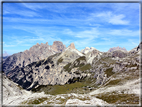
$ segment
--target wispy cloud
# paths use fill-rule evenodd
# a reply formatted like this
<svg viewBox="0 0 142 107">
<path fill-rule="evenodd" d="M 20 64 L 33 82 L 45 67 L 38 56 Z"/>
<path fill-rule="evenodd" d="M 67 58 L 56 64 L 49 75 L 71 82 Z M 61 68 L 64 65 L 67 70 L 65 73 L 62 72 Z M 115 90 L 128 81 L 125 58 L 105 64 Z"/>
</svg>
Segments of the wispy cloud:
<svg viewBox="0 0 142 107">
<path fill-rule="evenodd" d="M 14 47 L 18 45 L 9 44 L 3 43 L 3 47 Z"/>
<path fill-rule="evenodd" d="M 135 30 L 123 29 L 113 29 L 108 32 L 106 33 L 114 36 L 125 36 L 130 37 L 131 36 L 135 37 L 139 37 L 140 31 L 139 30 Z"/>
<path fill-rule="evenodd" d="M 132 4 L 128 3 L 71 3 L 4 3 L 3 7 L 3 14 L 4 12 L 3 21 L 3 27 L 4 49 L 8 52 L 8 50 L 18 50 L 23 50 L 28 49 L 33 45 L 37 43 L 44 43 L 48 42 L 51 46 L 54 40 L 62 41 L 66 46 L 70 45 L 71 41 L 75 43 L 76 48 L 80 50 L 86 47 L 94 47 L 102 51 L 107 50 L 111 47 L 122 46 L 127 48 L 128 50 L 131 49 L 137 45 L 137 41 L 139 41 L 139 4 L 133 3 Z"/>
<path fill-rule="evenodd" d="M 22 3 L 23 6 L 32 10 L 36 10 L 46 8 L 47 7 L 45 3 L 44 5 L 42 2 L 42 5 L 37 3 Z"/>
<path fill-rule="evenodd" d="M 77 33 L 75 37 L 82 38 L 87 38 L 92 39 L 97 38 L 100 33 L 101 32 L 97 32 L 99 31 L 95 28 L 90 29 L 92 30 L 88 30 L 82 31 Z"/>
<path fill-rule="evenodd" d="M 3 6 L 4 4 L 3 8 L 4 6 L 3 11 L 3 15 L 17 15 L 22 16 L 26 17 L 24 16 L 29 17 L 36 17 L 34 16 L 38 17 L 36 16 L 40 17 L 40 15 L 36 12 L 31 10 L 27 10 L 23 8 L 18 9 L 20 8 L 16 8 L 18 7 L 14 5 L 16 4 L 12 4 L 15 6 L 11 6 L 10 4 L 5 4 L 4 2 Z"/>
<path fill-rule="evenodd" d="M 62 32 L 64 33 L 78 38 L 83 39 L 92 39 L 97 38 L 100 33 L 96 28 L 93 28 L 89 30 L 77 31 L 73 31 L 69 29 L 66 29 Z"/>
<path fill-rule="evenodd" d="M 124 25 L 128 25 L 129 23 L 129 21 L 125 20 L 122 19 L 125 17 L 125 16 L 121 14 L 122 15 L 116 15 L 109 19 L 109 23 L 118 25 L 119 24 Z"/>
<path fill-rule="evenodd" d="M 22 16 L 32 17 L 37 16 L 41 16 L 35 12 L 31 11 L 19 10 L 21 11 L 4 11 L 4 15 L 7 14 L 14 14 Z"/>
<path fill-rule="evenodd" d="M 131 44 L 135 45 L 135 46 L 139 44 L 139 40 L 137 39 L 128 39 L 128 40 Z"/>
<path fill-rule="evenodd" d="M 105 12 L 97 14 L 98 15 L 94 14 L 92 15 L 95 17 L 103 18 L 100 20 L 102 20 L 111 24 L 118 25 L 128 25 L 129 23 L 129 21 L 124 19 L 125 17 L 125 15 L 121 14 L 115 14 L 109 11 L 110 12 Z"/>
</svg>

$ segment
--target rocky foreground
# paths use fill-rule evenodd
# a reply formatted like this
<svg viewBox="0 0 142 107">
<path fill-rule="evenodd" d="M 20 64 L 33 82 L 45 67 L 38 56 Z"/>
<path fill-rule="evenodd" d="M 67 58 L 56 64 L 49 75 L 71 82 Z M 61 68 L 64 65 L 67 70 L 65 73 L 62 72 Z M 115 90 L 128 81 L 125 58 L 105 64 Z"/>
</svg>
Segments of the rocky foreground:
<svg viewBox="0 0 142 107">
<path fill-rule="evenodd" d="M 111 51 L 106 52 L 102 52 L 92 47 L 91 48 L 87 47 L 84 50 L 78 51 L 73 43 L 67 47 L 60 42 L 56 40 L 51 47 L 47 44 L 36 45 L 30 48 L 30 50 L 15 54 L 9 57 L 4 61 L 3 66 L 3 102 L 6 105 L 12 105 L 19 104 L 17 105 L 28 104 L 36 104 L 47 105 L 45 104 L 54 105 L 58 104 L 63 105 L 120 105 L 126 104 L 139 105 L 140 99 L 140 72 L 139 72 L 141 60 L 140 61 L 141 44 L 137 47 L 128 52 L 128 51 L 123 48 L 114 48 L 110 49 Z"/>
</svg>

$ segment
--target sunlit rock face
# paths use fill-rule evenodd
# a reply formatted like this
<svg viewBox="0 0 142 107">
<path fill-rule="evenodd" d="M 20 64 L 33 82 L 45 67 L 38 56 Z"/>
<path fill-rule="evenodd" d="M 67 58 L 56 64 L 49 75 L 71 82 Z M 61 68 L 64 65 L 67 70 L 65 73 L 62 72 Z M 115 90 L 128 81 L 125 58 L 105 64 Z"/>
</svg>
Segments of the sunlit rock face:
<svg viewBox="0 0 142 107">
<path fill-rule="evenodd" d="M 59 41 L 55 41 L 52 46 L 48 45 L 48 42 L 44 43 L 46 44 L 41 43 L 41 44 L 38 43 L 30 48 L 29 50 L 25 50 L 24 52 L 20 52 L 12 55 L 10 56 L 4 61 L 3 66 L 3 71 L 6 73 L 15 68 L 24 67 L 33 62 L 40 61 L 38 60 L 42 60 L 54 54 L 59 53 L 65 50 L 65 45 L 63 45 L 63 43 Z"/>
<path fill-rule="evenodd" d="M 14 68 L 8 68 L 11 70 L 8 72 L 6 72 L 7 77 L 11 78 L 11 80 L 17 83 L 25 89 L 29 90 L 40 85 L 54 85 L 58 84 L 63 85 L 67 83 L 71 83 L 72 79 L 77 78 L 83 78 L 88 74 L 81 73 L 83 74 L 78 75 L 74 73 L 72 74 L 64 70 L 66 65 L 74 61 L 78 58 L 84 55 L 81 53 L 76 49 L 73 48 L 75 47 L 72 43 L 68 48 L 61 53 L 59 53 L 59 52 L 46 58 L 42 60 L 35 61 L 31 63 L 29 62 L 25 65 L 21 67 L 17 66 Z M 59 49 L 62 52 L 61 47 L 56 47 L 63 45 L 61 42 L 55 41 L 53 44 L 54 51 Z M 38 44 L 36 44 L 35 48 L 39 48 L 41 46 Z M 14 61 L 17 63 L 17 53 L 15 56 L 16 57 Z M 34 48 L 29 49 L 34 51 Z M 43 46 L 45 44 L 41 44 L 43 48 Z M 21 58 L 20 55 L 18 58 Z M 10 65 L 9 65 L 10 67 L 12 66 Z M 24 51 L 27 52 L 29 51 Z M 9 58 L 11 58 L 10 56 Z M 12 60 L 13 62 L 13 59 Z"/>
<path fill-rule="evenodd" d="M 72 43 L 68 46 L 72 49 L 75 49 L 75 47 L 74 43 Z"/>
<path fill-rule="evenodd" d="M 52 47 L 51 45 L 52 50 L 58 53 L 64 51 L 66 47 L 62 42 L 58 41 L 54 41 Z"/>
</svg>

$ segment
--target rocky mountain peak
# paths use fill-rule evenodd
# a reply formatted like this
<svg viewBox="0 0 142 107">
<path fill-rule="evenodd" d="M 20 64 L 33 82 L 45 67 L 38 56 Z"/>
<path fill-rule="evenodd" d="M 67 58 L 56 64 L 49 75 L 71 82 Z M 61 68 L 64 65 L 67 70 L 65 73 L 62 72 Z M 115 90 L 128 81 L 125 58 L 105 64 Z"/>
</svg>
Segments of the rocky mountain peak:
<svg viewBox="0 0 142 107">
<path fill-rule="evenodd" d="M 74 43 L 72 43 L 68 46 L 72 49 L 75 49 L 75 47 Z"/>
<path fill-rule="evenodd" d="M 33 62 L 35 62 L 46 58 L 56 53 L 59 53 L 65 50 L 65 45 L 63 45 L 63 43 L 59 41 L 55 41 L 52 46 L 48 45 L 48 42 L 44 43 L 46 44 L 42 43 L 40 44 L 38 43 L 34 45 L 28 50 L 26 50 L 22 52 L 16 53 L 10 56 L 9 59 L 6 59 L 3 64 L 3 71 L 6 72 L 10 71 L 10 70 L 15 68 L 16 66 L 21 67 L 23 67 Z"/>
<path fill-rule="evenodd" d="M 38 45 L 39 45 L 39 43 L 35 44 Z"/>
<path fill-rule="evenodd" d="M 110 48 L 108 51 L 108 52 L 112 52 L 118 50 L 120 50 L 126 52 L 128 51 L 126 50 L 125 47 L 122 48 L 118 46 L 116 47 Z"/>
<path fill-rule="evenodd" d="M 44 43 L 47 45 L 48 45 L 48 42 Z"/>
<path fill-rule="evenodd" d="M 84 48 L 86 49 L 81 50 L 82 53 L 87 54 L 88 52 L 92 52 L 93 50 L 97 50 L 97 49 L 93 47 L 89 48 L 89 47 Z"/>
<path fill-rule="evenodd" d="M 51 47 L 54 51 L 59 52 L 61 52 L 66 48 L 64 44 L 60 41 L 54 41 L 52 46 Z"/>
</svg>

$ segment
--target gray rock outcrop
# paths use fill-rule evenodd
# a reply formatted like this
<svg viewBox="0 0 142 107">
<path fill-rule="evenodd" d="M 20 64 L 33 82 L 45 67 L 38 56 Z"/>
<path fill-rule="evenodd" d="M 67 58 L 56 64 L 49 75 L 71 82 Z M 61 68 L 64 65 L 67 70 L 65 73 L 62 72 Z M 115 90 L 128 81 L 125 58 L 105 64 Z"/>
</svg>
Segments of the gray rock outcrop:
<svg viewBox="0 0 142 107">
<path fill-rule="evenodd" d="M 12 55 L 10 56 L 4 61 L 3 66 L 3 70 L 6 74 L 7 73 L 11 70 L 12 70 L 17 67 L 20 68 L 20 67 L 24 67 L 29 64 L 33 62 L 34 62 L 47 58 L 47 57 L 52 55 L 56 53 L 59 53 L 65 50 L 66 46 L 65 48 L 65 44 L 64 46 L 63 43 L 59 41 L 55 41 L 52 46 L 48 45 L 48 42 L 45 43 L 47 44 L 40 43 L 42 44 L 38 44 L 38 43 L 30 48 L 29 50 L 25 50 L 24 52 L 20 52 Z"/>
<path fill-rule="evenodd" d="M 80 57 L 81 57 L 82 53 L 81 55 L 78 50 L 70 48 L 71 44 L 64 52 L 55 54 L 50 56 L 45 59 L 30 63 L 25 66 L 21 67 L 9 68 L 11 69 L 10 71 L 6 73 L 7 77 L 11 78 L 11 80 L 17 83 L 25 89 L 30 90 L 35 87 L 39 86 L 40 85 L 54 85 L 58 84 L 63 85 L 67 83 L 71 83 L 71 81 L 75 78 L 83 78 L 88 74 L 81 73 L 83 74 L 78 75 L 75 73 L 70 73 L 66 71 L 64 71 L 64 66 L 65 66 L 69 63 L 70 63 Z M 55 42 L 54 45 L 54 47 L 56 47 L 55 50 L 58 47 L 55 46 L 56 44 L 57 43 L 61 43 L 59 42 Z"/>
</svg>

